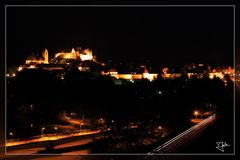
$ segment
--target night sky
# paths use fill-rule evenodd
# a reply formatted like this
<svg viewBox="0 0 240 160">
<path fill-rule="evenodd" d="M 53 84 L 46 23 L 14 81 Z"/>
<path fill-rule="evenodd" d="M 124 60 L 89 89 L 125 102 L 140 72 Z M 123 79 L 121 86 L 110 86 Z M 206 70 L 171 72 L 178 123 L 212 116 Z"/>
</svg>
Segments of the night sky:
<svg viewBox="0 0 240 160">
<path fill-rule="evenodd" d="M 47 48 L 52 59 L 56 52 L 66 49 L 70 51 L 72 47 L 92 48 L 98 59 L 110 59 L 115 61 L 132 62 L 138 63 L 148 61 L 161 65 L 173 63 L 182 64 L 194 62 L 205 63 L 216 65 L 232 65 L 233 59 L 233 7 L 7 7 L 7 58 L 8 68 L 19 65 L 24 63 L 25 59 L 33 52 L 40 54 L 43 49 Z"/>
</svg>

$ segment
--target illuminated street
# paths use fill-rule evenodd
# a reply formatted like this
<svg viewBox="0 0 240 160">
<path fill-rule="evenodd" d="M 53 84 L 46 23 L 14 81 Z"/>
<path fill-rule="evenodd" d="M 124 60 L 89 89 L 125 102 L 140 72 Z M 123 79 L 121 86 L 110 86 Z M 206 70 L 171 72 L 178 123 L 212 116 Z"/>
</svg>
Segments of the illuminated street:
<svg viewBox="0 0 240 160">
<path fill-rule="evenodd" d="M 69 151 L 64 151 L 64 149 L 76 146 L 80 146 L 92 142 L 92 139 L 83 139 L 85 140 L 80 140 L 56 146 L 55 149 L 56 152 L 57 150 L 57 153 L 65 155 L 82 155 L 89 154 L 89 149 L 84 149 Z M 43 147 L 39 148 L 37 148 L 21 149 L 10 151 L 7 153 L 10 155 L 22 155 L 35 154 L 39 154 L 39 151 L 44 150 L 46 149 Z"/>
<path fill-rule="evenodd" d="M 82 131 L 78 133 L 74 133 L 69 135 L 48 135 L 40 136 L 40 138 L 37 138 L 29 140 L 20 141 L 16 140 L 17 141 L 13 140 L 11 142 L 7 142 L 6 146 L 8 147 L 9 146 L 13 146 L 25 144 L 37 142 L 52 141 L 61 139 L 66 138 L 78 136 L 87 135 L 95 134 L 100 133 L 100 130 L 96 130 L 98 131 Z"/>
</svg>

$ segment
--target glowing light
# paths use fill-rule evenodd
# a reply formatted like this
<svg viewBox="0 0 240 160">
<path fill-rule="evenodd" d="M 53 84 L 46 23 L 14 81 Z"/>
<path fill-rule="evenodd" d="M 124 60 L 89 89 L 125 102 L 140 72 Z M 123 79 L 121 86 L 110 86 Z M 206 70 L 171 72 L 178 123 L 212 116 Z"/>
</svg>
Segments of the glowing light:
<svg viewBox="0 0 240 160">
<path fill-rule="evenodd" d="M 71 53 L 75 53 L 75 51 L 73 47 Z"/>
<path fill-rule="evenodd" d="M 23 69 L 22 65 L 21 67 L 20 65 L 17 69 L 18 72 L 22 71 Z"/>
<path fill-rule="evenodd" d="M 58 127 L 54 127 L 55 130 L 58 130 Z"/>
<path fill-rule="evenodd" d="M 214 74 L 213 73 L 209 73 L 209 78 L 212 79 L 214 78 Z"/>
<path fill-rule="evenodd" d="M 74 112 L 69 113 L 72 115 L 70 116 L 76 116 L 76 113 Z"/>
<path fill-rule="evenodd" d="M 45 129 L 45 127 L 42 127 L 41 130 L 41 136 L 43 136 L 43 132 Z"/>
<path fill-rule="evenodd" d="M 198 115 L 199 113 L 200 112 L 196 111 L 195 110 L 194 115 Z"/>
<path fill-rule="evenodd" d="M 204 119 L 191 119 L 191 122 L 194 123 L 198 123 L 202 121 Z"/>
<path fill-rule="evenodd" d="M 112 75 L 117 75 L 119 73 L 116 71 L 109 71 L 109 74 Z"/>
<path fill-rule="evenodd" d="M 12 136 L 14 135 L 13 132 L 10 132 L 9 135 Z"/>
<path fill-rule="evenodd" d="M 228 81 L 224 80 L 224 85 L 227 86 L 227 82 Z"/>
<path fill-rule="evenodd" d="M 23 144 L 27 144 L 36 142 L 40 142 L 52 140 L 58 140 L 60 139 L 72 137 L 79 136 L 94 134 L 100 133 L 102 131 L 100 130 L 95 130 L 93 131 L 82 131 L 78 133 L 74 133 L 67 135 L 57 135 L 41 136 L 40 138 L 30 139 L 31 140 L 15 141 L 7 142 L 6 144 L 7 148 L 9 146 L 14 146 Z"/>
<path fill-rule="evenodd" d="M 76 55 L 71 53 L 67 53 L 63 54 L 63 57 L 66 59 L 75 59 L 76 57 Z M 74 51 L 74 53 L 75 53 L 75 52 Z"/>
<path fill-rule="evenodd" d="M 30 65 L 29 68 L 35 68 L 35 65 Z"/>
<path fill-rule="evenodd" d="M 119 77 L 117 78 L 124 79 L 132 79 L 132 75 L 130 74 L 119 74 L 115 76 Z M 114 76 L 116 75 L 111 75 Z"/>
<path fill-rule="evenodd" d="M 153 74 L 147 73 L 143 73 L 143 78 L 145 78 L 151 81 L 155 80 L 156 79 L 158 74 L 151 73 Z"/>
<path fill-rule="evenodd" d="M 93 56 L 92 55 L 88 55 L 80 54 L 80 57 L 82 61 L 88 60 L 92 60 L 93 58 Z"/>
<path fill-rule="evenodd" d="M 9 75 L 11 74 L 6 74 L 7 77 L 11 76 Z"/>
</svg>

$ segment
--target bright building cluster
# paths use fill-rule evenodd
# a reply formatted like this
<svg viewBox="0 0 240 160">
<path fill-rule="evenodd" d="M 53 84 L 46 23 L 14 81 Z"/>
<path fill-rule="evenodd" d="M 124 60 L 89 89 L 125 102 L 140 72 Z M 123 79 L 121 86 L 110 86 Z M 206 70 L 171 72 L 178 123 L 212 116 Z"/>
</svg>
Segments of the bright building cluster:
<svg viewBox="0 0 240 160">
<path fill-rule="evenodd" d="M 49 55 L 47 48 L 42 52 L 41 57 L 38 57 L 33 54 L 25 60 L 25 64 L 18 66 L 17 71 L 19 72 L 25 69 L 37 69 L 41 68 L 47 70 L 60 70 L 64 71 L 66 68 L 71 69 L 77 68 L 81 72 L 88 72 L 93 73 L 96 75 L 109 75 L 118 79 L 124 79 L 133 82 L 140 79 L 156 80 L 161 73 L 161 77 L 167 79 L 172 79 L 182 77 L 183 73 L 189 78 L 193 78 L 193 77 L 201 79 L 206 75 L 211 79 L 217 77 L 223 79 L 226 74 L 230 76 L 232 80 L 234 80 L 235 74 L 235 70 L 229 66 L 212 68 L 211 66 L 203 64 L 195 64 L 195 63 L 185 66 L 183 71 L 173 69 L 170 67 L 162 67 L 162 69 L 157 70 L 153 71 L 153 70 L 149 71 L 149 67 L 142 65 L 138 66 L 141 70 L 140 72 L 136 72 L 132 67 L 123 73 L 116 64 L 115 67 L 110 66 L 104 62 L 97 61 L 96 55 L 94 55 L 92 50 L 88 48 L 84 49 L 80 47 L 74 49 L 73 47 L 70 52 L 66 52 L 62 51 L 54 54 L 56 55 L 50 60 Z M 14 74 L 7 74 L 8 77 L 12 77 L 16 76 L 15 72 Z"/>
</svg>

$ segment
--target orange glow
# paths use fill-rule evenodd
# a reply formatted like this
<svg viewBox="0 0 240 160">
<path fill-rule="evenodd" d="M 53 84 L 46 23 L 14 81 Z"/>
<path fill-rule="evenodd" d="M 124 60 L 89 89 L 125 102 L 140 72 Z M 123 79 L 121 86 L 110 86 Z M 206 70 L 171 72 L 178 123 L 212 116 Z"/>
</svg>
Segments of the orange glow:
<svg viewBox="0 0 240 160">
<path fill-rule="evenodd" d="M 165 73 L 165 78 L 172 78 L 170 79 L 177 78 L 178 78 L 182 75 L 179 73 L 167 73 L 166 75 Z M 189 74 L 191 74 L 190 72 Z"/>
<path fill-rule="evenodd" d="M 194 123 L 198 123 L 202 121 L 204 119 L 191 119 L 191 122 Z"/>
<path fill-rule="evenodd" d="M 82 61 L 89 60 L 94 60 L 93 53 L 92 55 L 92 50 L 88 49 L 86 49 L 82 51 L 78 52 L 80 51 L 76 51 L 75 52 L 74 47 L 71 52 L 67 52 L 57 53 L 55 54 L 55 58 L 61 56 L 66 59 L 76 59 L 80 58 Z"/>
<path fill-rule="evenodd" d="M 17 72 L 18 70 L 19 72 L 23 70 L 23 68 L 24 67 L 20 66 L 17 68 Z"/>
<path fill-rule="evenodd" d="M 157 74 L 143 73 L 143 78 L 145 78 L 151 81 L 156 79 L 158 75 L 159 74 Z"/>
<path fill-rule="evenodd" d="M 199 115 L 199 113 L 200 112 L 196 111 L 195 110 L 194 115 Z"/>
<path fill-rule="evenodd" d="M 89 49 L 85 49 L 81 55 L 80 53 L 80 57 L 82 61 L 89 60 L 93 60 L 93 58 L 92 51 Z"/>
<path fill-rule="evenodd" d="M 93 56 L 92 55 L 88 55 L 80 54 L 80 57 L 82 61 L 88 60 L 92 60 L 93 58 Z"/>
<path fill-rule="evenodd" d="M 35 65 L 30 65 L 29 68 L 35 68 Z"/>
<path fill-rule="evenodd" d="M 119 79 L 133 80 L 145 78 L 151 81 L 156 79 L 158 75 L 159 74 L 151 73 L 135 74 L 119 74 L 113 73 L 115 74 L 110 74 L 111 76 L 116 78 Z"/>
<path fill-rule="evenodd" d="M 25 64 L 29 64 L 33 63 L 40 64 L 48 64 L 48 52 L 46 48 L 44 52 L 42 52 L 42 57 L 40 58 L 38 58 L 33 55 L 29 57 L 28 58 L 25 62 Z"/>
<path fill-rule="evenodd" d="M 132 74 L 119 74 L 115 75 L 111 75 L 121 79 L 125 79 L 129 80 L 132 79 Z"/>
<path fill-rule="evenodd" d="M 95 130 L 93 131 L 83 131 L 76 133 L 74 133 L 66 135 L 58 135 L 54 134 L 46 136 L 44 136 L 37 138 L 29 140 L 25 140 L 19 141 L 20 140 L 11 141 L 6 143 L 6 147 L 19 145 L 23 144 L 27 144 L 37 142 L 49 141 L 58 140 L 60 139 L 72 137 L 85 135 L 96 134 L 101 132 L 101 130 Z"/>
<path fill-rule="evenodd" d="M 221 79 L 225 76 L 220 72 L 211 72 L 213 73 L 209 73 L 209 78 L 212 79 L 215 77 L 217 77 Z"/>
<path fill-rule="evenodd" d="M 73 47 L 71 53 L 75 53 L 75 51 Z"/>
</svg>

